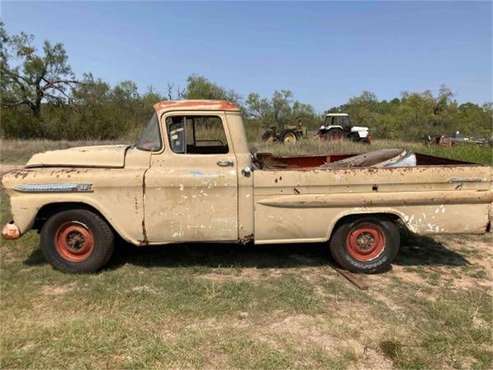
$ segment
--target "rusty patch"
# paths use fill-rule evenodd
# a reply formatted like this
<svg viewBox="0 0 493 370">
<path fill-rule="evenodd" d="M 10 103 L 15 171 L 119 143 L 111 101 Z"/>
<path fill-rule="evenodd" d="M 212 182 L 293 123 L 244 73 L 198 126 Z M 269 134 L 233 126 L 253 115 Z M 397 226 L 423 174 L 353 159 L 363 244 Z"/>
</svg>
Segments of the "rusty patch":
<svg viewBox="0 0 493 370">
<path fill-rule="evenodd" d="M 232 111 L 239 111 L 239 107 L 234 103 L 228 101 L 220 100 L 179 100 L 177 101 L 171 100 L 167 101 L 162 101 L 155 104 L 154 107 L 155 111 L 166 110 L 184 109 L 191 110 L 209 110 Z"/>
<path fill-rule="evenodd" d="M 275 156 L 270 153 L 258 153 L 256 156 L 260 168 L 271 168 L 294 169 L 308 169 L 321 166 L 325 164 L 337 161 L 354 156 L 355 154 L 318 155 L 294 156 Z"/>
<path fill-rule="evenodd" d="M 19 238 L 21 233 L 20 232 L 19 228 L 15 225 L 13 221 L 12 221 L 4 225 L 2 232 L 2 237 L 7 240 L 12 240 L 17 239 Z"/>
<path fill-rule="evenodd" d="M 342 154 L 320 155 L 285 156 L 275 156 L 271 153 L 256 153 L 256 164 L 262 169 L 279 169 L 288 170 L 292 169 L 301 170 L 308 170 L 326 166 L 332 163 L 347 159 L 359 155 L 357 154 Z M 446 158 L 432 156 L 418 153 L 414 153 L 417 161 L 416 166 L 428 166 L 463 165 L 473 164 L 472 163 Z M 360 166 L 370 171 L 376 172 L 375 168 Z M 402 167 L 403 170 L 411 170 L 417 167 Z"/>
<path fill-rule="evenodd" d="M 146 179 L 145 177 L 148 170 L 148 168 L 143 174 L 142 179 L 142 183 L 143 191 L 142 195 L 143 199 L 143 209 L 142 222 L 142 226 L 143 240 L 140 241 L 141 245 L 147 245 L 149 244 L 146 227 L 145 222 L 145 205 L 146 185 Z"/>
</svg>

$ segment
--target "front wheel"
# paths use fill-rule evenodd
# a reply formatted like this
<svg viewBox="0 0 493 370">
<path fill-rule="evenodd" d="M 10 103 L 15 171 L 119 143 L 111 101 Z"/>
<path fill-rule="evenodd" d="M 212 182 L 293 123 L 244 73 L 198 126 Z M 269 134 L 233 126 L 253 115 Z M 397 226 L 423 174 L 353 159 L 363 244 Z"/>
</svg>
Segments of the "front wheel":
<svg viewBox="0 0 493 370">
<path fill-rule="evenodd" d="M 370 216 L 361 218 L 354 220 L 347 220 L 336 229 L 331 239 L 330 246 L 330 250 L 333 257 L 340 266 L 350 271 L 360 273 L 371 273 L 384 271 L 388 269 L 398 253 L 400 242 L 400 237 L 399 230 L 396 224 L 390 220 L 384 217 L 376 217 Z"/>
<path fill-rule="evenodd" d="M 84 273 L 95 272 L 102 268 L 108 261 L 113 253 L 114 245 L 114 236 L 112 231 L 108 224 L 97 214 L 88 210 L 82 209 L 75 209 L 57 213 L 50 217 L 43 226 L 40 233 L 40 243 L 42 251 L 45 257 L 52 266 L 57 269 L 65 272 L 76 273 Z"/>
</svg>

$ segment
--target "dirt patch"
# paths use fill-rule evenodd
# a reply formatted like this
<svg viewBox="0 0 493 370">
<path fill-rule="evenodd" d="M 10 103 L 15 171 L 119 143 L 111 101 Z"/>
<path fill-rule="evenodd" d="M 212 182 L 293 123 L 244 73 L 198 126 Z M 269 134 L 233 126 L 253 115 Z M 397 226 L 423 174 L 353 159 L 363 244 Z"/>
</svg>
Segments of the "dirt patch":
<svg viewBox="0 0 493 370">
<path fill-rule="evenodd" d="M 375 276 L 376 280 L 385 279 L 388 284 L 388 278 L 391 277 L 399 279 L 403 283 L 413 284 L 420 285 L 426 284 L 426 279 L 414 271 L 406 271 L 406 269 L 401 266 L 393 266 L 391 271 L 387 273 L 389 275 Z"/>
<path fill-rule="evenodd" d="M 370 369 L 389 370 L 394 369 L 393 363 L 389 359 L 385 358 L 382 354 L 371 348 L 367 347 L 363 347 L 363 353 L 358 355 L 359 360 L 357 364 L 351 364 L 348 368 L 348 370 L 365 370 Z"/>
<path fill-rule="evenodd" d="M 54 296 L 63 295 L 74 290 L 78 284 L 74 282 L 69 284 L 61 286 L 42 286 L 41 289 L 42 294 L 50 296 Z"/>
<path fill-rule="evenodd" d="M 141 292 L 154 294 L 158 293 L 156 290 L 149 286 L 145 285 L 143 286 L 137 286 L 132 288 L 131 291 L 134 292 Z"/>
<path fill-rule="evenodd" d="M 265 278 L 260 270 L 256 268 L 244 268 L 236 274 L 234 271 L 228 270 L 231 272 L 218 272 L 214 271 L 200 276 L 201 278 L 215 282 L 223 283 L 227 282 L 231 282 L 248 281 L 248 282 L 257 281 Z"/>
<path fill-rule="evenodd" d="M 0 254 L 0 260 L 4 263 L 11 263 L 19 260 L 20 259 L 17 253 L 7 247 L 3 247 Z"/>
<path fill-rule="evenodd" d="M 340 346 L 340 339 L 332 335 L 324 320 L 318 320 L 317 317 L 300 314 L 301 315 L 289 316 L 280 321 L 274 322 L 261 332 L 265 335 L 270 335 L 274 334 L 282 336 L 288 335 L 305 346 L 307 346 L 315 344 L 325 350 L 332 350 Z"/>
<path fill-rule="evenodd" d="M 271 338 L 275 336 L 284 338 L 288 338 L 296 343 L 303 348 L 310 348 L 317 347 L 330 354 L 348 352 L 357 358 L 357 363 L 350 367 L 352 369 L 392 369 L 392 362 L 375 350 L 368 347 L 360 339 L 364 339 L 365 335 L 357 339 L 349 338 L 344 334 L 345 330 L 340 328 L 344 326 L 333 325 L 329 324 L 324 316 L 312 316 L 301 314 L 299 315 L 289 316 L 279 321 L 273 323 L 260 331 L 259 335 L 263 338 Z M 348 322 L 341 322 L 340 325 L 346 325 Z M 369 336 L 373 337 L 374 333 L 368 333 Z"/>
</svg>

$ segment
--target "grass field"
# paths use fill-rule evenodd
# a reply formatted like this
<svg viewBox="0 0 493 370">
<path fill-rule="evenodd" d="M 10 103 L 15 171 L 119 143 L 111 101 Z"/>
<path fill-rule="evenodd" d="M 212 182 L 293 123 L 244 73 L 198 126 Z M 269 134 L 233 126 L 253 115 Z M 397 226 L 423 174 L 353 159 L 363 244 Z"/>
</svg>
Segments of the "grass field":
<svg viewBox="0 0 493 370">
<path fill-rule="evenodd" d="M 490 369 L 493 365 L 491 330 L 493 319 L 491 281 L 493 270 L 492 236 L 407 237 L 392 270 L 383 274 L 363 277 L 370 288 L 365 291 L 357 289 L 327 265 L 330 261 L 325 245 L 296 245 L 249 247 L 233 245 L 189 245 L 137 248 L 120 243 L 108 267 L 94 275 L 70 275 L 53 270 L 45 261 L 38 247 L 39 237 L 32 231 L 15 242 L 0 241 L 0 368 L 80 369 L 85 368 L 133 369 L 138 368 L 211 368 L 276 369 L 299 368 L 362 369 Z M 0 219 L 2 223 L 9 219 L 6 198 L 2 195 Z"/>
<path fill-rule="evenodd" d="M 409 236 L 403 240 L 400 253 L 391 272 L 363 277 L 370 288 L 364 292 L 353 286 L 328 265 L 331 261 L 325 245 L 246 246 L 228 245 L 190 245 L 135 248 L 120 242 L 109 266 L 99 273 L 91 275 L 69 275 L 53 270 L 45 261 L 38 247 L 39 237 L 34 231 L 13 242 L 0 241 L 0 369 L 20 368 L 72 369 L 89 368 L 130 369 L 141 368 L 213 368 L 276 369 L 299 368 L 365 369 L 489 369 L 493 367 L 492 327 L 493 321 L 493 298 L 492 289 L 493 265 L 492 234 L 481 236 L 444 236 L 433 238 Z M 258 144 L 259 150 L 280 154 L 366 151 L 370 148 L 393 147 L 400 143 L 378 142 L 369 146 L 350 143 L 328 145 L 308 140 L 294 146 Z M 62 147 L 97 144 L 93 142 L 22 142 L 2 141 L 2 163 L 23 164 L 34 152 Z M 423 152 L 431 149 L 435 154 L 487 163 L 484 149 L 467 149 L 465 154 L 454 148 L 427 148 L 422 144 L 399 144 Z M 8 203 L 4 194 L 0 193 L 0 222 L 9 220 Z"/>
</svg>

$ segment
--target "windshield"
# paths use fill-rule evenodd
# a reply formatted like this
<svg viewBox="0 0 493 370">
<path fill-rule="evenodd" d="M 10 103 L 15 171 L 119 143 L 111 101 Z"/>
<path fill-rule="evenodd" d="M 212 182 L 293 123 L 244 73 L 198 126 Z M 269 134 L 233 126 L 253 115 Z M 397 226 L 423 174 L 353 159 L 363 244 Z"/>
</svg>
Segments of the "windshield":
<svg viewBox="0 0 493 370">
<path fill-rule="evenodd" d="M 138 141 L 137 142 L 136 147 L 141 150 L 150 151 L 156 151 L 161 149 L 161 137 L 159 127 L 159 122 L 158 117 L 156 113 L 155 112 L 144 128 Z"/>
</svg>

